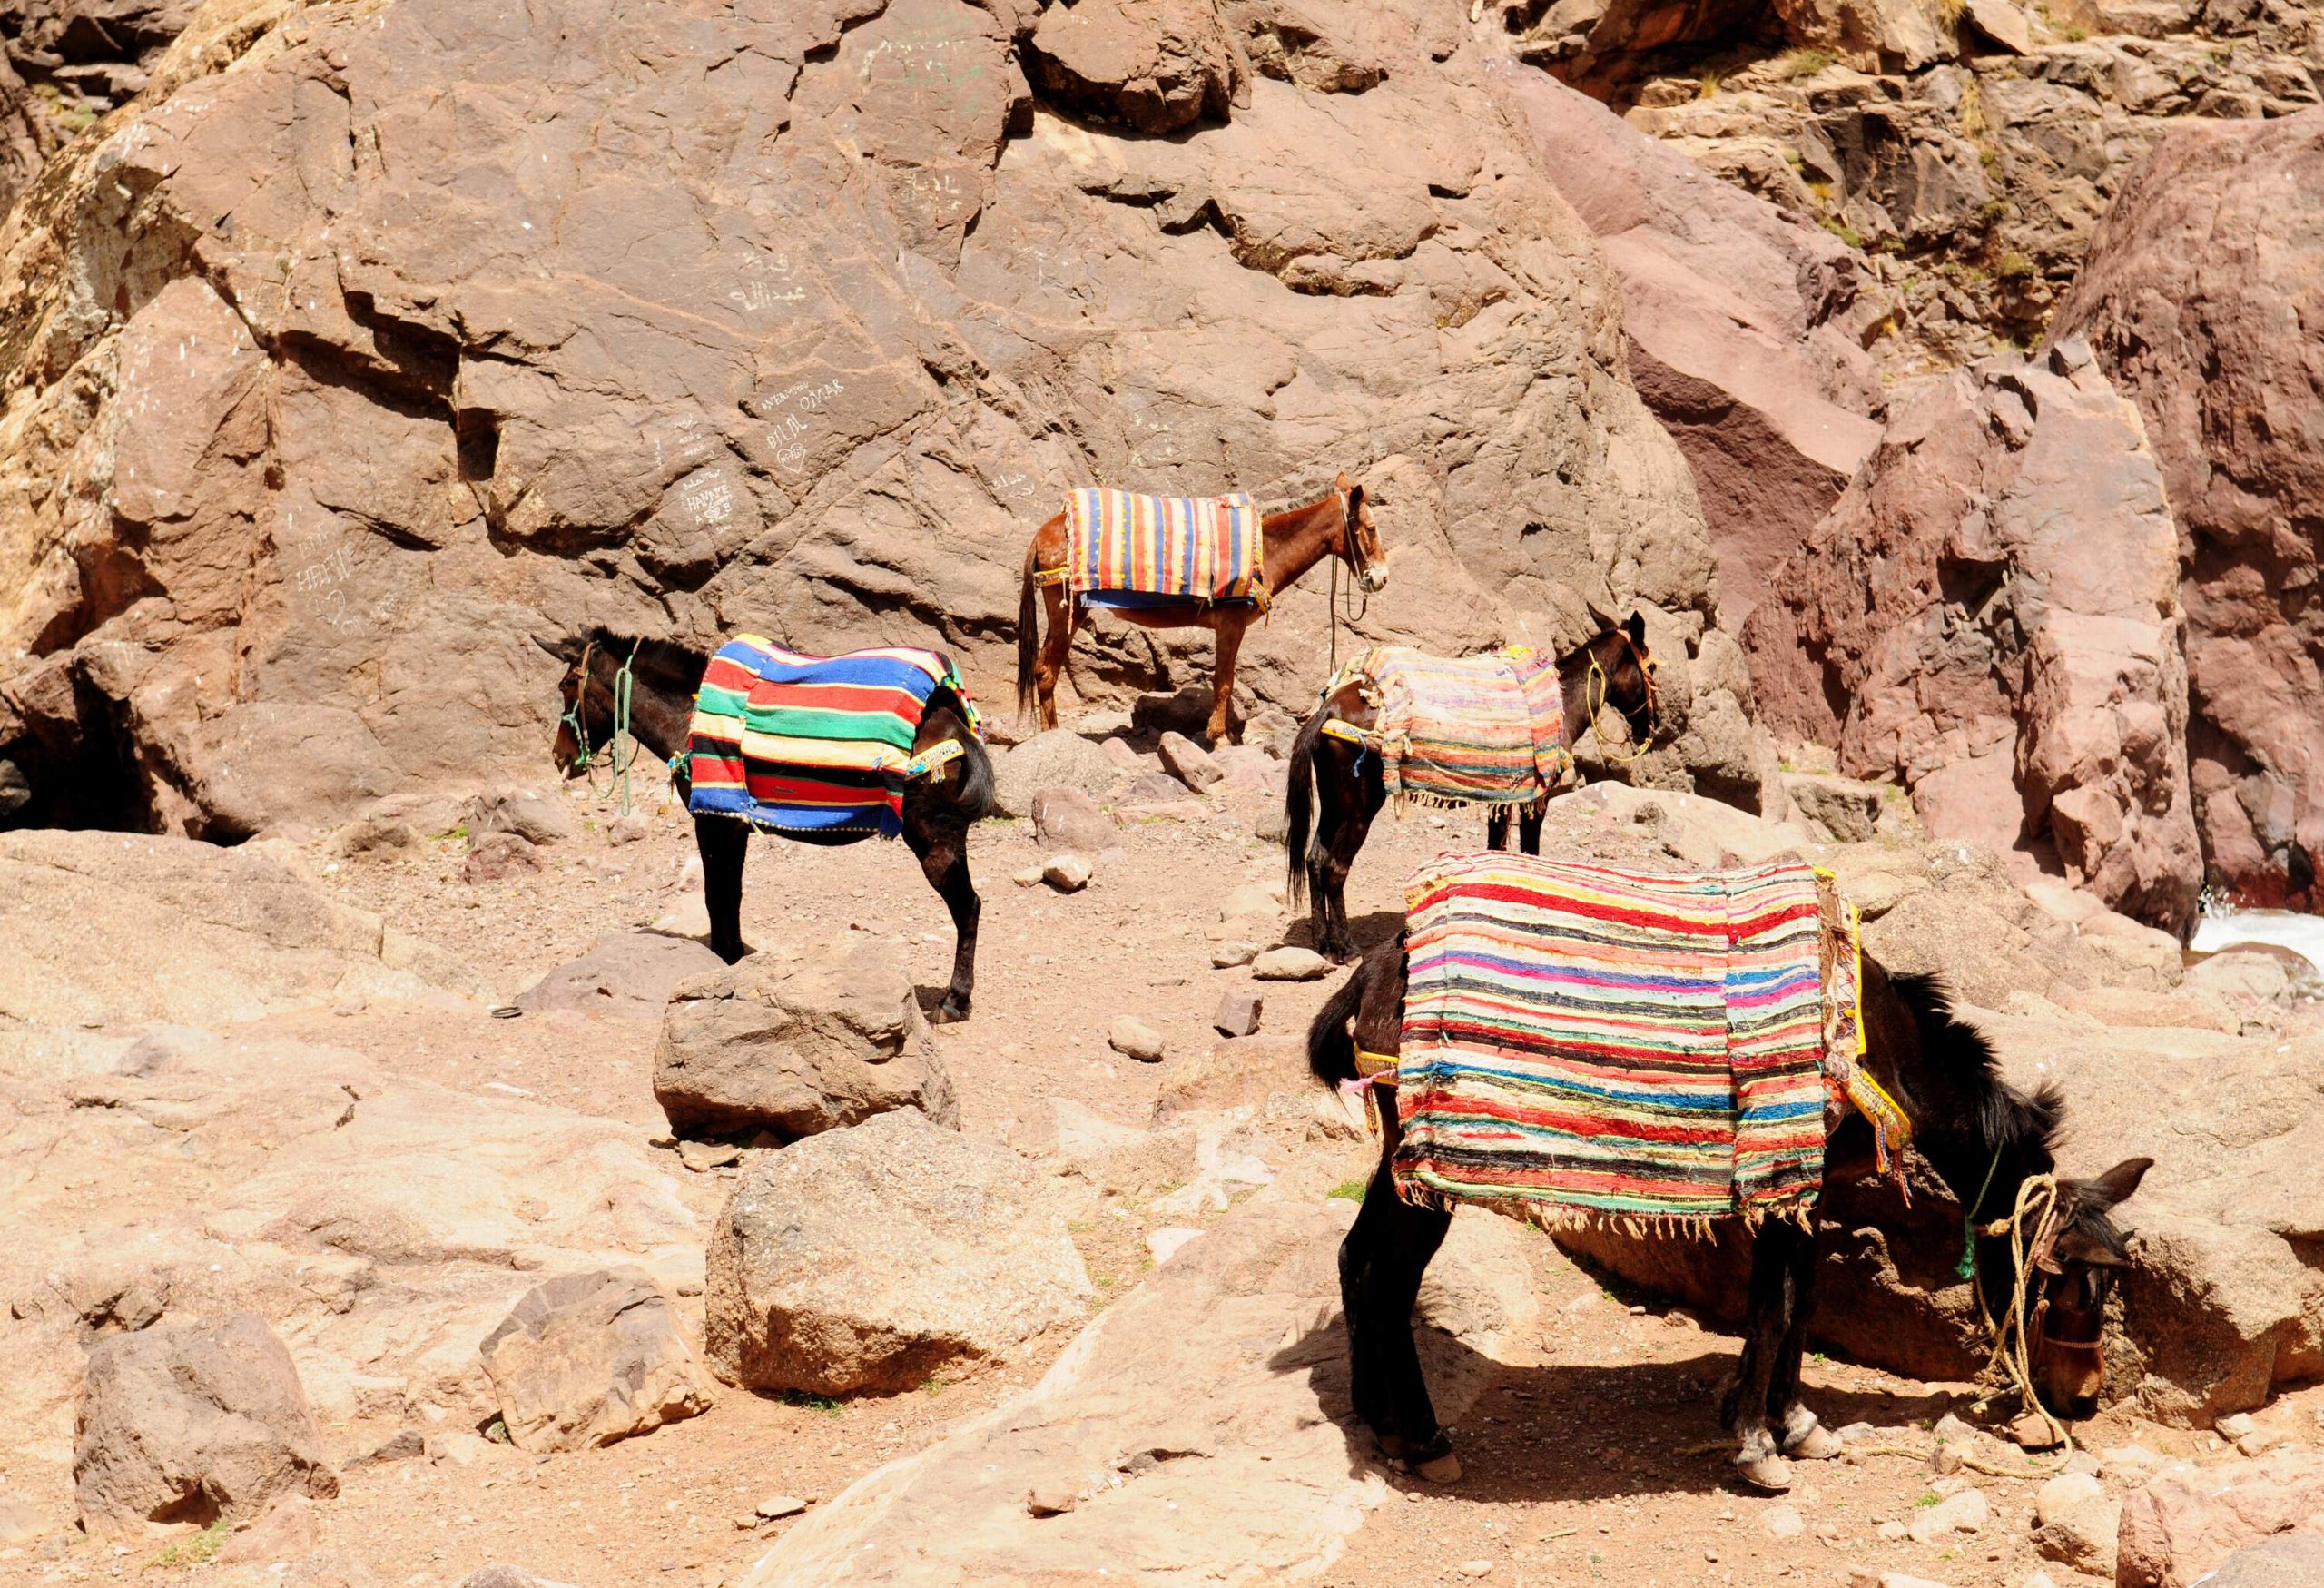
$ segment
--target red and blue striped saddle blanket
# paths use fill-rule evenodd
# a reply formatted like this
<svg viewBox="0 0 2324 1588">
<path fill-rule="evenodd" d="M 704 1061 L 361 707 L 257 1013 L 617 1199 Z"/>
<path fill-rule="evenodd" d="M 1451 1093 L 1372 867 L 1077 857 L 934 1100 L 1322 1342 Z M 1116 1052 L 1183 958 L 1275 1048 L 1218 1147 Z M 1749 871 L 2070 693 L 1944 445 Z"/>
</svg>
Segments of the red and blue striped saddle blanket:
<svg viewBox="0 0 2324 1588">
<path fill-rule="evenodd" d="M 792 652 L 754 635 L 734 637 L 714 656 L 698 691 L 689 733 L 690 813 L 728 815 L 777 831 L 891 836 L 901 832 L 901 800 L 915 742 L 930 701 L 940 691 L 949 692 L 980 737 L 978 712 L 951 659 L 940 651 L 906 647 L 871 648 L 826 658 Z"/>
</svg>

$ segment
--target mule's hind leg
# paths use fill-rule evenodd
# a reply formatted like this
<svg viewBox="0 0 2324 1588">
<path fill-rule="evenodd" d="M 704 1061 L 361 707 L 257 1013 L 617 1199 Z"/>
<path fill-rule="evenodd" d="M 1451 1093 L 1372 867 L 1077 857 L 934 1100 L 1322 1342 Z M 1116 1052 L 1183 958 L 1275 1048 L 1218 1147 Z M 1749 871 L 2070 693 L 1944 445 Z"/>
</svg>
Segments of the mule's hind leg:
<svg viewBox="0 0 2324 1588">
<path fill-rule="evenodd" d="M 750 952 L 741 937 L 739 919 L 744 863 L 752 830 L 746 822 L 722 815 L 707 814 L 695 817 L 698 852 L 704 866 L 704 901 L 710 924 L 710 946 L 726 963 L 733 964 Z"/>
<path fill-rule="evenodd" d="M 1768 1414 L 1782 1346 L 1795 1320 L 1799 1248 L 1813 1250 L 1813 1237 L 1785 1218 L 1770 1218 L 1761 1225 L 1754 1244 L 1744 1342 L 1735 1382 L 1723 1397 L 1720 1411 L 1722 1425 L 1739 1433 L 1739 1448 L 1734 1459 L 1739 1478 L 1752 1487 L 1774 1493 L 1789 1489 L 1790 1467 L 1779 1452 L 1780 1439 Z"/>
<path fill-rule="evenodd" d="M 1784 1456 L 1817 1460 L 1835 1458 L 1843 1452 L 1841 1443 L 1800 1400 L 1800 1371 L 1808 1321 L 1813 1308 L 1817 1253 L 1815 1239 L 1811 1233 L 1796 1239 L 1789 1251 L 1791 1313 L 1789 1326 L 1777 1349 L 1766 1410 Z"/>
<path fill-rule="evenodd" d="M 1318 823 L 1308 862 L 1308 882 L 1317 952 L 1342 962 L 1356 955 L 1344 901 L 1345 882 L 1385 796 L 1375 757 L 1368 774 L 1355 770 L 1354 761 L 1334 751 L 1329 758 L 1330 772 L 1326 774 L 1324 757 L 1317 757 Z"/>
<path fill-rule="evenodd" d="M 971 1008 L 980 902 L 970 879 L 965 831 L 941 829 L 921 835 L 908 828 L 904 835 L 920 861 L 925 876 L 947 903 L 956 930 L 956 947 L 951 977 L 944 998 L 931 1018 L 933 1023 L 948 1023 L 967 1019 Z"/>
<path fill-rule="evenodd" d="M 1486 849 L 1494 853 L 1508 850 L 1511 830 L 1511 821 L 1507 807 L 1498 805 L 1492 808 L 1487 822 Z"/>
<path fill-rule="evenodd" d="M 1354 1409 L 1377 1438 L 1384 1454 L 1433 1480 L 1448 1482 L 1459 1476 L 1459 1465 L 1436 1420 L 1412 1335 L 1412 1315 L 1424 1272 L 1449 1228 L 1450 1213 L 1409 1206 L 1395 1195 L 1385 1151 L 1339 1255 L 1344 1308 L 1351 1351 L 1351 1396 Z"/>
<path fill-rule="evenodd" d="M 1538 857 L 1541 853 L 1541 841 L 1544 819 L 1543 814 L 1538 809 L 1531 814 L 1520 815 L 1519 821 L 1521 850 L 1525 855 Z"/>
<path fill-rule="evenodd" d="M 1045 730 L 1058 726 L 1055 692 L 1068 657 L 1071 638 L 1069 595 L 1059 583 L 1042 588 L 1044 616 L 1047 625 L 1041 648 L 1034 665 L 1034 681 L 1040 727 Z"/>
</svg>

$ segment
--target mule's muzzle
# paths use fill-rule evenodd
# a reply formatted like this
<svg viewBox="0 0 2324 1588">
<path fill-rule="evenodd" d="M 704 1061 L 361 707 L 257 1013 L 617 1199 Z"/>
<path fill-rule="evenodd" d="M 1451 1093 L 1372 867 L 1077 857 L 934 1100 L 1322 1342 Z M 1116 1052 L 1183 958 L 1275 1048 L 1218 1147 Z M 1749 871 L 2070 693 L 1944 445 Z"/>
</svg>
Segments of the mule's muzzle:
<svg viewBox="0 0 2324 1588">
<path fill-rule="evenodd" d="M 1388 580 L 1388 571 L 1384 566 L 1375 564 L 1366 567 L 1358 577 L 1359 587 L 1367 595 L 1377 594 L 1386 587 Z"/>
</svg>

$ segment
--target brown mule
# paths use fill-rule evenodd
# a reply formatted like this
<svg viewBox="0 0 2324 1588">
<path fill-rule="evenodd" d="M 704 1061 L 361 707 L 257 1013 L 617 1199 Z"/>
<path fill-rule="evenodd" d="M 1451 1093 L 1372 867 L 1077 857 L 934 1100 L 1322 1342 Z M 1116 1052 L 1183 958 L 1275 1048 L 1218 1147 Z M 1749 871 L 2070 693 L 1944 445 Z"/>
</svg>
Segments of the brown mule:
<svg viewBox="0 0 2324 1588">
<path fill-rule="evenodd" d="M 1384 588 L 1388 570 L 1362 485 L 1341 473 L 1329 492 L 1307 505 L 1267 516 L 1262 520 L 1264 585 L 1270 597 L 1277 596 L 1327 556 L 1344 560 L 1367 595 Z M 1058 725 L 1055 692 L 1084 604 L 1059 581 L 1041 583 L 1035 576 L 1065 567 L 1070 552 L 1062 512 L 1040 526 L 1029 547 L 1020 589 L 1018 683 L 1019 712 L 1037 702 L 1042 729 Z M 1151 629 L 1207 628 L 1216 635 L 1214 698 L 1206 733 L 1213 745 L 1227 740 L 1229 704 L 1239 648 L 1248 626 L 1265 611 L 1260 604 L 1219 605 L 1192 602 L 1116 610 L 1123 620 Z M 1046 611 L 1046 638 L 1037 632 L 1037 600 Z"/>
</svg>

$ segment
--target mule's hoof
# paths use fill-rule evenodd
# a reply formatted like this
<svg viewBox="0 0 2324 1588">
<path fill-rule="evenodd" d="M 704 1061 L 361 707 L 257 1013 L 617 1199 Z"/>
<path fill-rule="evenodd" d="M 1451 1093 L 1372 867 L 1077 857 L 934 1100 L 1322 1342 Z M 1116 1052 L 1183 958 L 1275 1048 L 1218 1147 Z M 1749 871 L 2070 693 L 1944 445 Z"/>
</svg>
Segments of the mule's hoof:
<svg viewBox="0 0 2324 1588">
<path fill-rule="evenodd" d="M 970 1011 L 968 1002 L 958 1002 L 948 997 L 938 1007 L 930 1018 L 932 1024 L 945 1024 L 955 1023 L 967 1020 Z"/>
<path fill-rule="evenodd" d="M 1457 1482 L 1462 1475 L 1462 1468 L 1456 1454 L 1448 1452 L 1434 1458 L 1419 1463 L 1413 1469 L 1416 1475 L 1430 1483 L 1447 1484 Z"/>
<path fill-rule="evenodd" d="M 1792 1486 L 1792 1475 L 1789 1463 L 1782 1456 L 1770 1455 L 1749 1459 L 1738 1458 L 1734 1465 L 1738 1478 L 1747 1485 L 1761 1492 L 1778 1494 L 1787 1492 Z"/>
<path fill-rule="evenodd" d="M 1787 1456 L 1809 1460 L 1831 1460 L 1842 1455 L 1845 1447 L 1837 1436 L 1819 1424 L 1812 1424 L 1800 1435 L 1786 1439 L 1782 1446 L 1782 1454 Z"/>
</svg>

